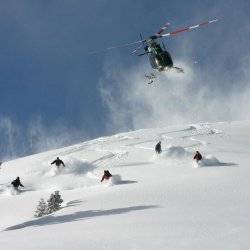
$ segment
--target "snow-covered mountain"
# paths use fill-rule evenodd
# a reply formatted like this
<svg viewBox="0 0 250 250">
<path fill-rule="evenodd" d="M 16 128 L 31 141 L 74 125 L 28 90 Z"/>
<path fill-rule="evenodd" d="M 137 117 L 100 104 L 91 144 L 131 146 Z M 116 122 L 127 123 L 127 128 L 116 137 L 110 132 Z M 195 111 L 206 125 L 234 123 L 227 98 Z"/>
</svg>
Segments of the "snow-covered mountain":
<svg viewBox="0 0 250 250">
<path fill-rule="evenodd" d="M 204 124 L 140 130 L 97 139 L 72 146 L 22 158 L 3 163 L 0 172 L 0 249 L 5 250 L 17 249 L 22 250 L 46 249 L 61 250 L 96 250 L 161 249 L 176 250 L 185 249 L 222 250 L 249 249 L 250 245 L 250 142 L 250 121 L 239 122 Z M 40 198 L 48 199 L 50 194 L 55 190 L 59 190 L 64 201 L 62 209 L 50 215 L 34 219 L 34 212 Z M 18 195 L 13 195 L 9 183 L 19 175 L 24 187 Z M 66 167 L 58 172 L 50 163 L 58 156 L 65 162 Z M 115 176 L 110 180 L 100 183 L 103 172 L 106 168 Z M 199 165 L 192 160 L 196 149 L 202 153 L 204 160 Z M 162 152 L 159 156 L 155 154 L 154 148 L 157 141 L 162 141 Z"/>
</svg>

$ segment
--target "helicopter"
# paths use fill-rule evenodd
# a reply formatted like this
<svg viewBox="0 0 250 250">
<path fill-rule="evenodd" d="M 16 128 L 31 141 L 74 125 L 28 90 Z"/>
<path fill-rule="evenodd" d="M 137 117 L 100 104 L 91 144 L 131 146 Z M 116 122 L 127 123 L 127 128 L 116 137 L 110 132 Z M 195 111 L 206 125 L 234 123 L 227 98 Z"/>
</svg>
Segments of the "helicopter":
<svg viewBox="0 0 250 250">
<path fill-rule="evenodd" d="M 168 23 L 164 24 L 158 32 L 151 36 L 145 39 L 142 38 L 142 34 L 140 34 L 140 40 L 133 42 L 110 47 L 104 50 L 109 50 L 119 48 L 131 46 L 137 44 L 141 44 L 137 48 L 132 51 L 132 54 L 135 54 L 143 48 L 144 52 L 136 55 L 139 56 L 147 55 L 151 66 L 156 72 L 160 72 L 174 70 L 178 73 L 184 73 L 183 69 L 174 65 L 171 55 L 168 50 L 167 50 L 163 41 L 159 42 L 162 38 L 178 35 L 183 32 L 190 31 L 207 25 L 218 21 L 218 19 L 215 19 L 207 21 L 195 25 L 184 27 L 168 33 L 164 33 L 166 29 L 171 25 Z M 146 79 L 148 80 L 148 84 L 153 83 L 156 78 L 156 73 L 152 72 L 149 74 L 145 74 Z"/>
</svg>

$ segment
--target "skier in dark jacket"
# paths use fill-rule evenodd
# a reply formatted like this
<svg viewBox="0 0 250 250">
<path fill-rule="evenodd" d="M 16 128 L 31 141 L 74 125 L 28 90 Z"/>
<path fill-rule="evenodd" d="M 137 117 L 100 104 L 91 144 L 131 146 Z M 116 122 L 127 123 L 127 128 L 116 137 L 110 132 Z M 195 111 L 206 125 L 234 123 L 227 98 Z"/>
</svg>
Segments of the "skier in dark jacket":
<svg viewBox="0 0 250 250">
<path fill-rule="evenodd" d="M 104 170 L 104 174 L 101 180 L 101 182 L 104 180 L 108 180 L 111 176 L 112 178 L 112 174 L 107 170 Z"/>
<path fill-rule="evenodd" d="M 160 154 L 162 152 L 161 145 L 161 141 L 160 141 L 156 144 L 155 149 L 156 153 Z"/>
<path fill-rule="evenodd" d="M 196 153 L 193 158 L 194 159 L 198 162 L 197 163 L 201 160 L 202 160 L 202 156 L 200 152 L 198 151 L 196 151 Z"/>
<path fill-rule="evenodd" d="M 19 186 L 24 187 L 20 181 L 20 178 L 18 177 L 13 181 L 11 183 L 15 189 L 18 189 Z"/>
<path fill-rule="evenodd" d="M 59 158 L 58 156 L 55 161 L 54 159 L 54 161 L 50 164 L 52 165 L 55 164 L 58 168 L 61 164 L 62 165 L 65 167 L 65 166 L 64 162 L 60 159 Z"/>
</svg>

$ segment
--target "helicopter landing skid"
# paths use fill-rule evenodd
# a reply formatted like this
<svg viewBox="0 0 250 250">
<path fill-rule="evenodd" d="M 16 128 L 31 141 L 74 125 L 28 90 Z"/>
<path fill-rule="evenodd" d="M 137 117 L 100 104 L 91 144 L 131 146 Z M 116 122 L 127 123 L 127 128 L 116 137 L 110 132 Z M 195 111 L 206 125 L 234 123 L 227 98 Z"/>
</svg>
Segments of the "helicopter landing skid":
<svg viewBox="0 0 250 250">
<path fill-rule="evenodd" d="M 156 78 L 156 75 L 153 73 L 149 73 L 151 74 L 145 74 L 145 78 L 148 80 L 148 84 L 152 84 Z"/>
<path fill-rule="evenodd" d="M 183 69 L 179 67 L 173 66 L 172 69 L 173 69 L 178 73 L 184 73 L 184 70 Z"/>
</svg>

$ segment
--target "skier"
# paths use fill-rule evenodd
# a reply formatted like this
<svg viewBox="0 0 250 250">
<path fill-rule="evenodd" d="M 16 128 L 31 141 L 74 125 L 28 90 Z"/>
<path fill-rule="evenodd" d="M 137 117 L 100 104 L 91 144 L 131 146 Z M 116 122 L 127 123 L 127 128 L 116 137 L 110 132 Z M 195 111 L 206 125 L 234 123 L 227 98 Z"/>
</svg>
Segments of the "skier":
<svg viewBox="0 0 250 250">
<path fill-rule="evenodd" d="M 155 149 L 156 153 L 160 154 L 162 152 L 161 145 L 161 141 L 160 141 L 156 144 Z"/>
<path fill-rule="evenodd" d="M 24 187 L 20 181 L 20 178 L 18 177 L 13 181 L 11 183 L 16 190 L 18 190 L 18 188 L 19 186 Z"/>
<path fill-rule="evenodd" d="M 103 181 L 104 180 L 109 180 L 110 177 L 112 177 L 112 175 L 108 170 L 104 170 L 104 174 L 101 180 L 102 183 Z"/>
<path fill-rule="evenodd" d="M 195 155 L 194 155 L 193 159 L 197 161 L 197 163 L 202 160 L 202 156 L 200 152 L 198 151 L 197 150 Z"/>
<path fill-rule="evenodd" d="M 59 158 L 58 156 L 55 161 L 54 159 L 54 161 L 50 164 L 52 165 L 55 164 L 58 168 L 61 164 L 62 165 L 65 167 L 65 166 L 64 162 L 60 159 Z"/>
</svg>

